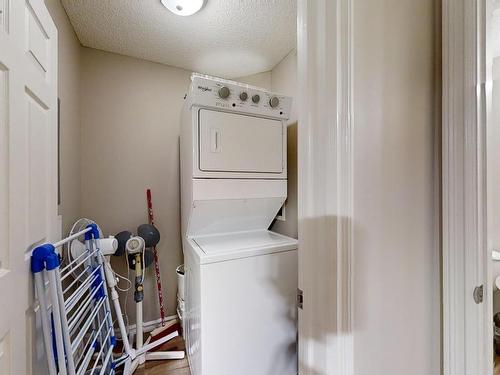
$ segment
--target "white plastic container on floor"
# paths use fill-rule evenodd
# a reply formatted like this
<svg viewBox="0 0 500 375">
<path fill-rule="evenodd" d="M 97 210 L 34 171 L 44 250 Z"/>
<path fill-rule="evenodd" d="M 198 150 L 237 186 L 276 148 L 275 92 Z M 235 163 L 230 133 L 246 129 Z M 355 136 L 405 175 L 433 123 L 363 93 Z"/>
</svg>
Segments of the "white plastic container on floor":
<svg viewBox="0 0 500 375">
<path fill-rule="evenodd" d="M 184 271 L 184 264 L 180 265 L 176 268 L 177 278 L 177 286 L 178 290 L 177 294 L 179 299 L 183 301 L 185 300 L 184 290 L 185 288 L 184 282 L 185 278 Z"/>
<path fill-rule="evenodd" d="M 185 278 L 184 265 L 182 264 L 177 267 L 176 269 L 178 285 L 177 298 L 177 314 L 179 318 L 181 325 L 183 333 L 182 335 L 184 336 L 184 323 L 185 301 L 184 302 L 185 295 Z"/>
</svg>

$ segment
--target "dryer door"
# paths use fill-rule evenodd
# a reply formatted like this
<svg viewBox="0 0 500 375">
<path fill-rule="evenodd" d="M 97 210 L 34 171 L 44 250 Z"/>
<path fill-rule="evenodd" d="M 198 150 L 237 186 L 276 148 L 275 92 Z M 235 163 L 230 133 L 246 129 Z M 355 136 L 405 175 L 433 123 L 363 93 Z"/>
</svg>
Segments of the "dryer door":
<svg viewBox="0 0 500 375">
<path fill-rule="evenodd" d="M 283 172 L 284 165 L 283 140 L 283 125 L 282 121 L 261 118 L 245 115 L 200 109 L 199 114 L 199 167 L 201 171 L 216 172 L 261 173 L 279 174 Z"/>
</svg>

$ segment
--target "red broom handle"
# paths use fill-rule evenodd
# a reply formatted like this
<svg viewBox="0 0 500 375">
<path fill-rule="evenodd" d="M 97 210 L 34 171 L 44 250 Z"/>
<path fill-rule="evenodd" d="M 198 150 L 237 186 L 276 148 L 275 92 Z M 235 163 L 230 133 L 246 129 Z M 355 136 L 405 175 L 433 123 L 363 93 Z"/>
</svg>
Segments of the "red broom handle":
<svg viewBox="0 0 500 375">
<path fill-rule="evenodd" d="M 155 272 L 159 303 L 160 307 L 161 325 L 164 326 L 165 324 L 165 312 L 160 273 L 159 260 L 158 253 L 155 245 L 153 248 L 154 260 Z M 153 211 L 151 190 L 147 189 L 146 193 L 147 197 L 147 201 L 148 213 L 149 224 L 154 225 L 154 215 Z"/>
</svg>

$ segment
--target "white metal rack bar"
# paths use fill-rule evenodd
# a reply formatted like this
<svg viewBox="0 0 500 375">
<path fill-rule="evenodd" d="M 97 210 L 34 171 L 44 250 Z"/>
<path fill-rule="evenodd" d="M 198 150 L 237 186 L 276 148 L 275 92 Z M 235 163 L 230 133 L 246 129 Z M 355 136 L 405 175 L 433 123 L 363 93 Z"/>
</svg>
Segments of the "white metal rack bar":
<svg viewBox="0 0 500 375">
<path fill-rule="evenodd" d="M 102 255 L 99 249 L 99 232 L 96 224 L 90 224 L 87 228 L 53 244 L 43 244 L 32 251 L 31 268 L 34 275 L 35 286 L 40 305 L 43 332 L 49 372 L 50 375 L 68 375 L 114 374 L 113 349 L 116 342 L 104 274 Z M 85 252 L 61 268 L 60 258 L 55 249 L 76 239 L 85 235 Z M 45 278 L 49 283 L 49 295 L 48 300 L 45 290 Z"/>
</svg>

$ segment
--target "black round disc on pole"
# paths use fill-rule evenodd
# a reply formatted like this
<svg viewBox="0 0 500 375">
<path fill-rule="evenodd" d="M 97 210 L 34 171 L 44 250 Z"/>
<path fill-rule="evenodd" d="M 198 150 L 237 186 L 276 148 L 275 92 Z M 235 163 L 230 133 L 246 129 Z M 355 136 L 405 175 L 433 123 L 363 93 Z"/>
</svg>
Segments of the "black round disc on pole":
<svg viewBox="0 0 500 375">
<path fill-rule="evenodd" d="M 137 229 L 137 234 L 144 239 L 145 243 L 145 247 L 149 248 L 155 246 L 159 243 L 160 239 L 160 233 L 156 227 L 150 224 L 141 224 Z"/>
<path fill-rule="evenodd" d="M 122 231 L 115 235 L 115 237 L 118 243 L 117 249 L 114 255 L 116 256 L 120 256 L 124 254 L 126 249 L 125 247 L 127 240 L 131 238 L 133 234 L 129 231 Z"/>
</svg>

